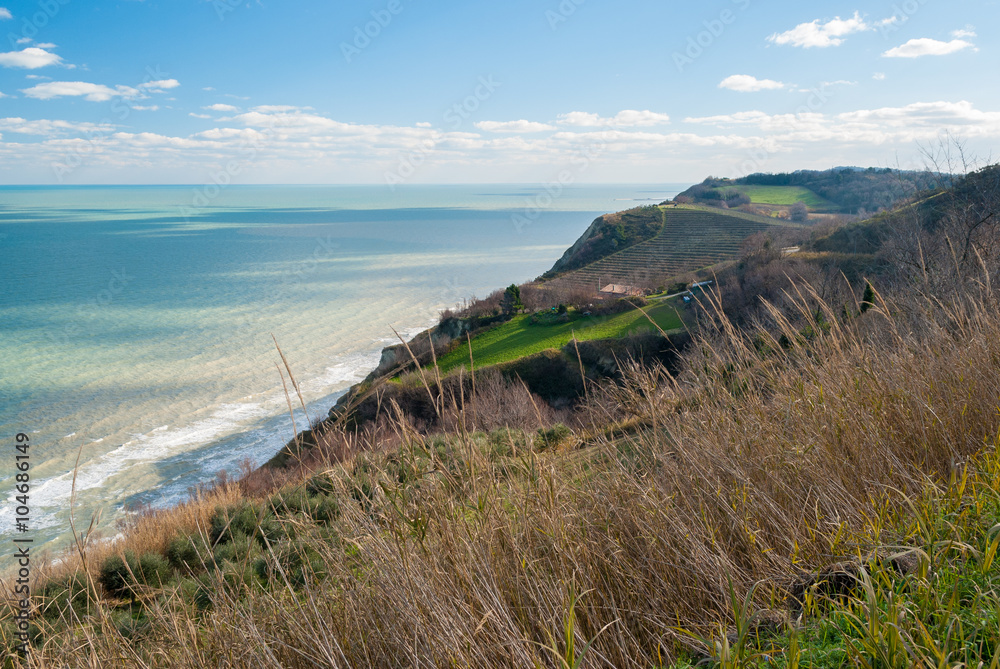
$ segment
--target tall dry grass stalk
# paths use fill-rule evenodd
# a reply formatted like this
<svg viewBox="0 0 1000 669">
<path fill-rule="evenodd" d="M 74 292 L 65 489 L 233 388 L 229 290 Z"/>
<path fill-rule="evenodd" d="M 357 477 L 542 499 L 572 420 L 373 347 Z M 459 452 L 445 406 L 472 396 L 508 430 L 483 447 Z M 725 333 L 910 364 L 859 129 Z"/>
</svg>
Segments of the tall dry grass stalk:
<svg viewBox="0 0 1000 669">
<path fill-rule="evenodd" d="M 591 391 L 591 410 L 607 414 L 555 451 L 539 449 L 531 434 L 503 439 L 461 429 L 432 440 L 400 425 L 398 450 L 349 458 L 330 471 L 342 513 L 329 529 L 297 519 L 295 549 L 313 557 L 298 586 L 279 545 L 267 546 L 266 561 L 279 576 L 270 587 L 213 571 L 210 608 L 200 611 L 179 592 L 149 599 L 149 630 L 133 641 L 100 616 L 70 632 L 44 634 L 31 666 L 141 667 L 498 666 L 661 667 L 685 641 L 678 628 L 698 629 L 728 615 L 733 595 L 762 608 L 780 606 L 788 578 L 894 539 L 883 524 L 884 509 L 902 505 L 933 479 L 943 479 L 998 435 L 1000 424 L 1000 316 L 991 293 L 904 305 L 882 298 L 864 315 L 845 319 L 806 286 L 787 297 L 798 307 L 793 315 L 772 311 L 777 330 L 744 333 L 729 326 L 717 302 L 705 305 L 717 315 L 718 330 L 701 334 L 688 354 L 686 371 L 674 378 L 661 369 L 632 369 L 623 385 Z M 162 546 L 159 525 L 206 526 L 205 506 L 189 506 L 137 528 L 123 542 Z M 476 402 L 461 402 L 486 417 L 505 408 L 489 406 L 491 393 L 503 397 L 499 382 L 478 371 Z M 370 494 L 357 494 L 363 478 Z"/>
</svg>

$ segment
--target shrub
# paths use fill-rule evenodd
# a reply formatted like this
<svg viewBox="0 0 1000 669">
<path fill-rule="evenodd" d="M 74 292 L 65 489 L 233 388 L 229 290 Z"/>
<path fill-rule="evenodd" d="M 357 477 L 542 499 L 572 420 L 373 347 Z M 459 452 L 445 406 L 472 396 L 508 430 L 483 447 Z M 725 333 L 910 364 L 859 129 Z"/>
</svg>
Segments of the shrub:
<svg viewBox="0 0 1000 669">
<path fill-rule="evenodd" d="M 148 552 L 139 557 L 139 571 L 138 578 L 140 584 L 152 587 L 161 588 L 173 579 L 174 575 L 173 569 L 167 559 L 159 553 L 155 552 Z"/>
<path fill-rule="evenodd" d="M 146 635 L 151 631 L 152 627 L 151 623 L 146 615 L 142 613 L 134 615 L 129 611 L 123 611 L 112 614 L 112 622 L 123 639 L 130 641 L 134 641 Z"/>
<path fill-rule="evenodd" d="M 327 495 L 334 493 L 335 489 L 333 480 L 328 474 L 319 474 L 314 476 L 307 481 L 305 489 L 307 494 L 311 496 Z"/>
<path fill-rule="evenodd" d="M 113 596 L 123 596 L 131 594 L 129 588 L 132 578 L 127 560 L 120 556 L 115 555 L 107 558 L 101 567 L 99 581 L 106 592 Z M 132 554 L 126 553 L 126 558 Z"/>
<path fill-rule="evenodd" d="M 253 571 L 256 577 L 266 583 L 283 582 L 286 577 L 294 587 L 302 587 L 308 580 L 321 579 L 327 575 L 327 567 L 321 555 L 317 550 L 306 544 L 296 543 L 285 547 L 277 553 L 277 564 L 270 556 L 258 558 L 253 565 Z"/>
<path fill-rule="evenodd" d="M 206 566 L 211 566 L 212 560 L 212 550 L 200 535 L 179 535 L 169 542 L 166 552 L 166 556 L 171 565 L 179 571 L 183 572 L 200 569 Z"/>
<path fill-rule="evenodd" d="M 323 496 L 315 501 L 310 510 L 310 515 L 315 522 L 321 525 L 328 525 L 339 518 L 341 510 L 338 501 L 332 496 Z"/>
<path fill-rule="evenodd" d="M 789 217 L 794 222 L 803 223 L 808 220 L 808 208 L 802 201 L 796 202 L 789 208 Z"/>
<path fill-rule="evenodd" d="M 126 551 L 123 556 L 115 555 L 108 557 L 101 567 L 99 581 L 107 593 L 113 596 L 123 597 L 128 596 L 134 600 L 142 586 L 160 588 L 172 580 L 174 574 L 170 563 L 159 553 L 149 552 L 137 557 L 133 551 Z"/>
<path fill-rule="evenodd" d="M 270 509 L 265 509 L 248 502 L 224 508 L 217 509 L 211 520 L 210 529 L 210 538 L 213 545 L 222 544 L 232 541 L 239 536 L 251 537 L 263 544 L 275 541 L 284 535 L 287 529 L 275 519 Z"/>
<path fill-rule="evenodd" d="M 68 616 L 71 610 L 77 614 L 89 613 L 91 604 L 96 598 L 96 593 L 83 572 L 78 572 L 68 576 L 48 581 L 41 589 L 43 615 L 47 618 L 63 618 Z"/>
<path fill-rule="evenodd" d="M 239 562 L 253 555 L 257 552 L 257 544 L 248 537 L 244 535 L 236 535 L 232 541 L 216 546 L 213 555 L 215 564 L 221 568 L 226 562 Z"/>
<path fill-rule="evenodd" d="M 672 294 L 682 292 L 688 289 L 688 283 L 681 281 L 672 283 L 667 289 L 667 293 Z"/>
<path fill-rule="evenodd" d="M 865 313 L 873 307 L 874 307 L 875 295 L 874 289 L 872 285 L 869 281 L 866 281 L 865 289 L 861 303 L 860 308 L 861 313 Z"/>
<path fill-rule="evenodd" d="M 357 479 L 357 484 L 352 487 L 351 492 L 351 497 L 355 499 L 365 509 L 369 508 L 375 495 L 375 486 L 371 480 L 366 476 L 362 476 Z"/>
<path fill-rule="evenodd" d="M 541 451 L 557 447 L 572 436 L 572 431 L 565 425 L 559 423 L 548 429 L 541 428 L 537 431 L 534 443 L 535 449 Z"/>
</svg>

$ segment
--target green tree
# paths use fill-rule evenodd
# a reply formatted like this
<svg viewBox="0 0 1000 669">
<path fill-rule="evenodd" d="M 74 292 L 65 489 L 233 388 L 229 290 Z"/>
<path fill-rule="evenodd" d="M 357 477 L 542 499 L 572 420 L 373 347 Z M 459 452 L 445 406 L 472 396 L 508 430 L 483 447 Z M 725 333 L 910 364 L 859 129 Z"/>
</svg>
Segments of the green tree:
<svg viewBox="0 0 1000 669">
<path fill-rule="evenodd" d="M 875 293 L 872 284 L 868 281 L 866 281 L 866 285 L 860 307 L 861 314 L 865 312 L 874 307 Z"/>
<path fill-rule="evenodd" d="M 521 299 L 520 289 L 516 284 L 512 284 L 505 289 L 502 304 L 503 313 L 508 316 L 518 312 L 524 309 L 524 305 Z"/>
</svg>

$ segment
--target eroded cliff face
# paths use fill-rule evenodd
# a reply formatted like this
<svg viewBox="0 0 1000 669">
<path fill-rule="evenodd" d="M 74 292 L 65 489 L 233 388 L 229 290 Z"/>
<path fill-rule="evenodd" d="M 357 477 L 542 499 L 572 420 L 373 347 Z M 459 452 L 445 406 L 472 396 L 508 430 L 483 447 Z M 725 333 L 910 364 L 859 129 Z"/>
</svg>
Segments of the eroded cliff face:
<svg viewBox="0 0 1000 669">
<path fill-rule="evenodd" d="M 587 229 L 575 243 L 565 251 L 563 255 L 553 266 L 547 274 L 560 272 L 565 270 L 572 260 L 580 251 L 586 243 L 592 239 L 606 224 L 606 215 L 596 218 Z"/>
</svg>

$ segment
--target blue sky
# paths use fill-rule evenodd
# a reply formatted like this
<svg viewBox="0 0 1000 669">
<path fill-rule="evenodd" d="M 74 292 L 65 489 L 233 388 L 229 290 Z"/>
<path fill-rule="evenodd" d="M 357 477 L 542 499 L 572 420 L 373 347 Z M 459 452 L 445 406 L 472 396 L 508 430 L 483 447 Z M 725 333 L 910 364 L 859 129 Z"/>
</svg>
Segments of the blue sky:
<svg viewBox="0 0 1000 669">
<path fill-rule="evenodd" d="M 657 0 L 509 0 L 499 4 L 445 0 L 377 0 L 344 3 L 325 0 L 24 0 L 0 2 L 0 183 L 370 183 L 383 184 L 489 182 L 688 182 L 715 175 L 848 165 L 922 167 L 924 150 L 948 136 L 964 142 L 969 155 L 987 162 L 1000 135 L 1000 59 L 993 32 L 1000 24 L 997 0 L 908 0 L 805 3 L 757 0 L 718 0 L 698 3 Z"/>
</svg>

